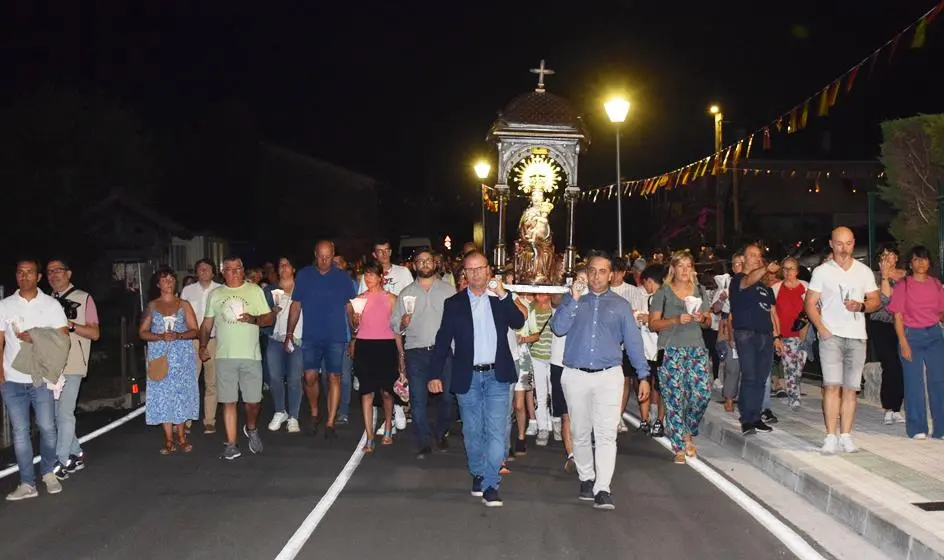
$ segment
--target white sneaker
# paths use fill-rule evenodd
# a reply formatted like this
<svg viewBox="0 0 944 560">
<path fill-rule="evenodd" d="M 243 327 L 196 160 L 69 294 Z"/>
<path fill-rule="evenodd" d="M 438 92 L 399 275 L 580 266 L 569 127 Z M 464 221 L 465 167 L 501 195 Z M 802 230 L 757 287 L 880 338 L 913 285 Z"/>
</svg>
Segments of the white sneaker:
<svg viewBox="0 0 944 560">
<path fill-rule="evenodd" d="M 381 421 L 375 433 L 375 435 L 380 435 L 380 436 L 384 435 L 385 423 Z M 391 435 L 395 435 L 398 431 L 396 426 L 394 425 L 391 429 Z"/>
<path fill-rule="evenodd" d="M 927 438 L 927 434 L 923 433 L 918 433 L 913 436 L 912 439 L 917 440 L 926 440 Z"/>
<path fill-rule="evenodd" d="M 894 412 L 893 411 L 892 416 L 894 423 L 906 423 L 906 420 L 904 416 L 901 412 Z"/>
<path fill-rule="evenodd" d="M 285 412 L 276 412 L 268 425 L 268 429 L 271 431 L 278 431 L 281 427 L 289 418 L 288 414 Z M 297 426 L 297 419 L 296 421 L 296 428 Z"/>
<path fill-rule="evenodd" d="M 558 442 L 562 441 L 562 422 L 558 419 L 552 421 L 552 426 L 553 436 L 554 440 Z"/>
<path fill-rule="evenodd" d="M 407 423 L 406 415 L 404 410 L 401 405 L 394 405 L 394 423 L 397 430 L 402 430 L 406 429 Z"/>
<path fill-rule="evenodd" d="M 723 388 L 723 382 L 721 378 L 720 377 L 716 379 L 715 379 L 713 384 L 713 388 L 717 390 L 722 390 Z"/>
<path fill-rule="evenodd" d="M 829 455 L 838 453 L 840 449 L 840 444 L 838 439 L 835 434 L 828 434 L 825 438 L 822 446 L 820 452 L 823 454 Z"/>
<path fill-rule="evenodd" d="M 38 497 L 39 494 L 35 486 L 21 483 L 17 487 L 13 492 L 7 494 L 6 499 L 8 501 L 18 501 L 26 499 Z"/>
<path fill-rule="evenodd" d="M 296 433 L 300 432 L 300 428 L 298 420 L 295 418 L 289 418 L 287 422 L 287 433 Z"/>
<path fill-rule="evenodd" d="M 539 446 L 547 446 L 550 434 L 547 430 L 539 430 L 536 440 L 536 444 Z"/>
<path fill-rule="evenodd" d="M 883 420 L 883 424 L 886 425 L 890 425 L 894 423 L 894 418 L 893 414 L 894 414 L 892 410 L 886 410 L 884 414 Z"/>
<path fill-rule="evenodd" d="M 617 432 L 620 433 L 625 433 L 629 431 L 629 429 L 625 423 L 624 421 L 620 421 L 617 428 Z"/>
<path fill-rule="evenodd" d="M 855 444 L 850 433 L 844 433 L 839 435 L 839 443 L 842 450 L 847 453 L 855 453 L 859 451 L 859 448 Z"/>
<path fill-rule="evenodd" d="M 528 425 L 526 431 L 526 436 L 533 436 L 537 435 L 538 431 L 536 420 L 529 420 Z"/>
</svg>

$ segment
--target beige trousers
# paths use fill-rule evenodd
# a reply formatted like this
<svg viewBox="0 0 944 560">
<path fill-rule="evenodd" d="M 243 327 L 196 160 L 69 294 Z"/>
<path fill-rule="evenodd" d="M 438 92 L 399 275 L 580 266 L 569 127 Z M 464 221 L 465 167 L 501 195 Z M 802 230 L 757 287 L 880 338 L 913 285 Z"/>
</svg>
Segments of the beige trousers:
<svg viewBox="0 0 944 560">
<path fill-rule="evenodd" d="M 210 338 L 208 345 L 208 350 L 211 357 L 207 362 L 201 362 L 199 355 L 199 340 L 194 340 L 193 342 L 196 353 L 196 369 L 198 380 L 202 370 L 204 377 L 205 392 L 204 397 L 205 419 L 203 424 L 215 424 L 217 413 L 217 390 L 215 361 L 214 356 L 216 352 L 216 343 L 215 338 Z"/>
</svg>

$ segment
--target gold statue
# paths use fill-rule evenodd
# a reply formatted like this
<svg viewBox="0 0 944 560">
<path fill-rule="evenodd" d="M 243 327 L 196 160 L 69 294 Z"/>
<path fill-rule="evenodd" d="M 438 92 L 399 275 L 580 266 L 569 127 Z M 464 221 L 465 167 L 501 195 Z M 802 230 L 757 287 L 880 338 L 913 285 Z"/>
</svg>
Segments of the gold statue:
<svg viewBox="0 0 944 560">
<path fill-rule="evenodd" d="M 557 172 L 544 156 L 533 156 L 519 170 L 519 184 L 522 191 L 530 196 L 530 205 L 523 213 L 519 223 L 514 259 L 515 282 L 522 284 L 559 284 L 561 280 L 555 266 L 555 253 L 552 234 L 548 216 L 554 205 L 545 199 L 545 194 L 549 194 L 556 188 Z"/>
</svg>

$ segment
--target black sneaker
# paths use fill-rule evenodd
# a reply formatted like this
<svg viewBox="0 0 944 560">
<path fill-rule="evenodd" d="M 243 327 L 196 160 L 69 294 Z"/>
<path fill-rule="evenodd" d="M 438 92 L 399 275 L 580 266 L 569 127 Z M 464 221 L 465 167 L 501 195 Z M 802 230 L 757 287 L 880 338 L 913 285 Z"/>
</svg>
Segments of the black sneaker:
<svg viewBox="0 0 944 560">
<path fill-rule="evenodd" d="M 495 488 L 490 487 L 484 490 L 483 497 L 483 503 L 485 506 L 490 508 L 501 507 L 503 506 L 503 502 L 498 492 Z"/>
<path fill-rule="evenodd" d="M 595 481 L 591 480 L 589 481 L 580 481 L 580 488 L 579 492 L 578 499 L 582 501 L 594 501 L 595 497 L 593 492 L 593 488 Z"/>
<path fill-rule="evenodd" d="M 310 420 L 308 428 L 309 435 L 313 436 L 317 434 L 320 424 L 321 420 L 320 416 L 312 416 Z"/>
<path fill-rule="evenodd" d="M 779 422 L 777 418 L 770 409 L 765 409 L 761 414 L 761 421 L 767 424 L 775 424 Z"/>
<path fill-rule="evenodd" d="M 650 425 L 648 421 L 642 421 L 637 430 L 642 432 L 646 435 L 650 434 L 651 429 Z"/>
<path fill-rule="evenodd" d="M 527 449 L 526 440 L 522 439 L 516 439 L 514 447 L 514 453 L 517 457 L 517 455 L 526 455 Z"/>
<path fill-rule="evenodd" d="M 657 419 L 653 424 L 649 435 L 654 438 L 664 437 L 665 432 L 663 422 Z"/>
<path fill-rule="evenodd" d="M 84 457 L 84 452 L 81 452 L 77 455 L 69 455 L 69 461 L 70 465 L 66 466 L 68 467 L 70 473 L 75 472 L 81 470 L 85 468 Z"/>
<path fill-rule="evenodd" d="M 773 431 L 773 428 L 766 423 L 762 420 L 761 420 L 754 423 L 754 428 L 759 432 L 769 433 Z"/>
<path fill-rule="evenodd" d="M 427 455 L 431 454 L 432 452 L 431 447 L 427 446 L 418 451 L 416 455 L 416 459 L 425 459 Z"/>
<path fill-rule="evenodd" d="M 52 471 L 58 480 L 63 481 L 69 479 L 69 472 L 60 462 L 56 462 Z"/>
<path fill-rule="evenodd" d="M 483 491 L 482 486 L 484 478 L 480 476 L 473 476 L 472 487 L 470 494 L 474 497 L 483 497 Z"/>
<path fill-rule="evenodd" d="M 449 449 L 448 436 L 444 435 L 438 439 L 436 445 L 436 451 L 441 452 L 447 452 Z"/>
<path fill-rule="evenodd" d="M 615 508 L 612 498 L 609 492 L 603 491 L 598 492 L 594 498 L 594 508 L 601 510 L 614 510 Z"/>
<path fill-rule="evenodd" d="M 756 434 L 757 430 L 755 425 L 750 423 L 742 423 L 741 426 L 742 431 L 742 435 L 752 435 Z"/>
</svg>

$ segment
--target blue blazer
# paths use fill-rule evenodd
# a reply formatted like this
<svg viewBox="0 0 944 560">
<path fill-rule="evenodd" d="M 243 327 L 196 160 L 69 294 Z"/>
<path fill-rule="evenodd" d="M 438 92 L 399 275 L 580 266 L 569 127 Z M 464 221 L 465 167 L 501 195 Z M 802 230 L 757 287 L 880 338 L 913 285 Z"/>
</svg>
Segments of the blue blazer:
<svg viewBox="0 0 944 560">
<path fill-rule="evenodd" d="M 445 301 L 441 325 L 436 337 L 429 373 L 429 379 L 441 379 L 445 361 L 452 349 L 452 343 L 456 342 L 451 371 L 451 391 L 458 394 L 463 394 L 469 391 L 473 374 L 474 342 L 473 321 L 470 300 L 467 289 L 457 293 Z M 509 346 L 507 333 L 509 328 L 517 330 L 524 326 L 525 318 L 509 294 L 504 300 L 493 296 L 489 298 L 497 336 L 497 348 L 495 362 L 495 371 L 497 380 L 507 383 L 517 382 L 518 376 L 514 360 Z"/>
</svg>

